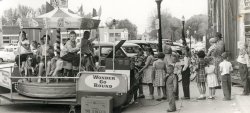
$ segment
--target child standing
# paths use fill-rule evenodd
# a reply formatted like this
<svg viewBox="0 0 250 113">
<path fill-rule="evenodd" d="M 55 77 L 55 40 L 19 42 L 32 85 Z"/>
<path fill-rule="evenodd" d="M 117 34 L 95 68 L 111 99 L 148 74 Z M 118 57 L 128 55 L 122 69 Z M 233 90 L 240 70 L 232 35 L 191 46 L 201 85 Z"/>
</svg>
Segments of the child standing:
<svg viewBox="0 0 250 113">
<path fill-rule="evenodd" d="M 215 86 L 216 88 L 219 84 L 218 83 L 217 77 L 215 73 L 215 66 L 213 64 L 212 58 L 208 58 L 207 60 L 209 63 L 207 67 L 205 67 L 205 71 L 207 75 L 207 82 L 209 90 L 209 95 L 208 99 L 214 99 L 215 93 Z"/>
<path fill-rule="evenodd" d="M 173 65 L 169 65 L 167 68 L 167 76 L 168 74 L 166 81 L 167 90 L 169 102 L 169 109 L 166 111 L 171 112 L 177 111 L 176 110 L 175 96 L 177 85 L 176 86 L 177 82 L 178 84 L 177 79 L 174 73 L 174 67 Z"/>
<path fill-rule="evenodd" d="M 220 71 L 221 73 L 222 87 L 224 95 L 224 99 L 222 100 L 231 100 L 231 78 L 230 74 L 233 70 L 232 65 L 228 60 L 228 56 L 226 52 L 225 51 L 222 55 L 223 60 L 219 65 Z"/>
<path fill-rule="evenodd" d="M 153 86 L 156 87 L 157 87 L 158 97 L 156 100 L 159 101 L 161 101 L 161 99 L 165 100 L 166 98 L 166 91 L 164 79 L 166 76 L 166 65 L 164 61 L 165 54 L 161 52 L 159 53 L 158 54 L 158 60 L 154 61 L 153 66 Z M 160 99 L 161 95 L 161 90 L 162 88 L 163 95 L 162 99 L 161 97 Z"/>
<path fill-rule="evenodd" d="M 202 51 L 199 51 L 197 55 L 198 55 L 199 58 L 198 63 L 197 75 L 196 80 L 198 88 L 200 93 L 200 97 L 197 98 L 197 100 L 202 100 L 206 99 L 205 92 L 206 92 L 206 88 L 205 84 L 206 80 L 206 76 L 205 69 L 206 63 L 204 59 L 206 55 L 205 56 L 205 52 L 201 50 Z"/>
</svg>

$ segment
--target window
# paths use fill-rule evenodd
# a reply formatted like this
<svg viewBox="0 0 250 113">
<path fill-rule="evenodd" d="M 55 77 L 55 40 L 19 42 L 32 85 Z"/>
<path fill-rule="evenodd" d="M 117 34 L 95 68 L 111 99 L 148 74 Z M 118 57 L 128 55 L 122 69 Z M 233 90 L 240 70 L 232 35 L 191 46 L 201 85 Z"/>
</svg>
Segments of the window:
<svg viewBox="0 0 250 113">
<path fill-rule="evenodd" d="M 109 33 L 109 35 L 110 37 L 114 37 L 114 33 Z"/>
<path fill-rule="evenodd" d="M 10 43 L 9 39 L 8 41 L 6 41 L 4 39 L 3 43 L 6 44 Z"/>
<path fill-rule="evenodd" d="M 121 33 L 115 33 L 115 37 L 121 37 Z"/>
<path fill-rule="evenodd" d="M 3 37 L 4 40 L 9 40 L 9 37 Z"/>
<path fill-rule="evenodd" d="M 128 53 L 137 53 L 137 52 L 140 47 L 138 46 L 123 46 L 125 47 L 121 47 Z"/>
<path fill-rule="evenodd" d="M 102 57 L 106 57 L 112 50 L 114 48 L 110 47 L 102 47 L 101 50 L 101 55 Z"/>
</svg>

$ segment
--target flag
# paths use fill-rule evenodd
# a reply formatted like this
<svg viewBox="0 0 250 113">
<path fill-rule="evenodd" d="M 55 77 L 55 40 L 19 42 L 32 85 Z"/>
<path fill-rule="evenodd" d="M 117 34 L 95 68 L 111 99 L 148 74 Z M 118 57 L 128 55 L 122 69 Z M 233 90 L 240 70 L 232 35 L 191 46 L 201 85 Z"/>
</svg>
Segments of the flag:
<svg viewBox="0 0 250 113">
<path fill-rule="evenodd" d="M 54 8 L 52 5 L 47 2 L 46 3 L 46 13 L 47 13 L 53 10 Z"/>
<path fill-rule="evenodd" d="M 102 10 L 101 5 L 98 12 L 98 16 L 100 17 L 102 13 Z"/>
<path fill-rule="evenodd" d="M 96 9 L 94 7 L 93 10 L 92 17 L 94 17 L 98 16 L 97 13 Z"/>
<path fill-rule="evenodd" d="M 83 6 L 81 5 L 82 6 L 78 9 L 77 14 L 79 14 L 81 17 L 83 13 Z"/>
<path fill-rule="evenodd" d="M 82 12 L 83 9 L 82 4 L 81 6 L 78 11 L 78 12 Z"/>
</svg>

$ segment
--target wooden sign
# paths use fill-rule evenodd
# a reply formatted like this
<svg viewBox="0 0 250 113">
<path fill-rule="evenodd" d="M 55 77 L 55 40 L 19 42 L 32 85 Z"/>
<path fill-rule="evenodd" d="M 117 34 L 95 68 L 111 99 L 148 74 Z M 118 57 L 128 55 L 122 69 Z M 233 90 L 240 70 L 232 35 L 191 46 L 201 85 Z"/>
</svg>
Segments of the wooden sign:
<svg viewBox="0 0 250 113">
<path fill-rule="evenodd" d="M 78 82 L 77 90 L 79 91 L 92 92 L 113 92 L 126 93 L 128 89 L 128 80 L 126 76 L 122 74 L 115 73 L 95 72 L 90 72 L 88 73 L 84 72 L 80 74 L 80 78 Z"/>
<path fill-rule="evenodd" d="M 11 83 L 10 76 L 10 72 L 2 70 L 0 70 L 0 86 L 10 89 L 11 89 Z"/>
</svg>

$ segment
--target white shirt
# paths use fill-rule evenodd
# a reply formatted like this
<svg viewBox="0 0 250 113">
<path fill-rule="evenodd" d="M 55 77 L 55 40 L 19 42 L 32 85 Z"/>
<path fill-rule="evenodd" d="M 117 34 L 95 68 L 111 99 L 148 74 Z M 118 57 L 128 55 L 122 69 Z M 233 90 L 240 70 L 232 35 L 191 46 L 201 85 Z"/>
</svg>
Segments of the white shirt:
<svg viewBox="0 0 250 113">
<path fill-rule="evenodd" d="M 233 71 L 233 68 L 231 63 L 225 60 L 223 60 L 219 65 L 220 70 L 221 74 L 221 75 L 230 74 L 231 71 Z"/>
<path fill-rule="evenodd" d="M 242 53 L 244 54 L 239 54 L 238 59 L 237 57 L 237 62 L 238 62 L 242 64 L 247 64 L 247 67 L 250 67 L 249 61 L 249 57 L 247 53 Z"/>
</svg>

